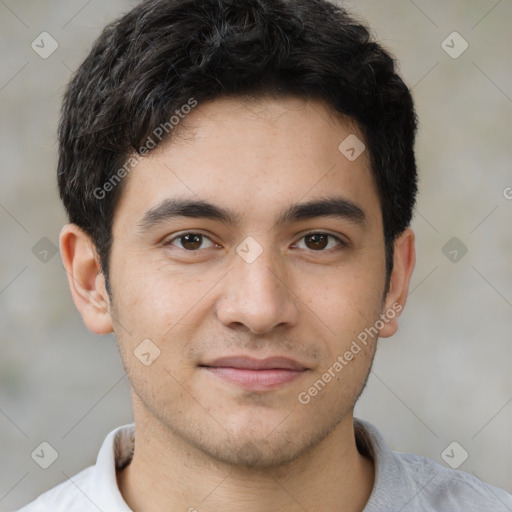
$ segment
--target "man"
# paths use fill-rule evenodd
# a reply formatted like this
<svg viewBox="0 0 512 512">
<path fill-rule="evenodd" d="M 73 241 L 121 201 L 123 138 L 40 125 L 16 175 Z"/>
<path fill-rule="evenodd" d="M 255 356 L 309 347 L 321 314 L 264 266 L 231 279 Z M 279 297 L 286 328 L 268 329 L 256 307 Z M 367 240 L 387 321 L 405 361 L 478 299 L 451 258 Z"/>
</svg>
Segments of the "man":
<svg viewBox="0 0 512 512">
<path fill-rule="evenodd" d="M 415 263 L 414 232 L 409 228 L 418 189 L 413 145 L 417 123 L 410 93 L 395 71 L 393 58 L 369 37 L 369 31 L 327 0 L 147 0 L 105 29 L 67 88 L 59 131 L 59 189 L 71 222 L 60 232 L 61 253 L 75 304 L 88 328 L 99 335 L 114 331 L 132 390 L 134 423 L 109 433 L 94 465 L 42 495 L 22 511 L 285 511 L 512 511 L 512 496 L 465 473 L 445 468 L 424 457 L 390 452 L 375 426 L 353 417 L 354 406 L 368 379 L 378 338 L 395 334 Z"/>
</svg>

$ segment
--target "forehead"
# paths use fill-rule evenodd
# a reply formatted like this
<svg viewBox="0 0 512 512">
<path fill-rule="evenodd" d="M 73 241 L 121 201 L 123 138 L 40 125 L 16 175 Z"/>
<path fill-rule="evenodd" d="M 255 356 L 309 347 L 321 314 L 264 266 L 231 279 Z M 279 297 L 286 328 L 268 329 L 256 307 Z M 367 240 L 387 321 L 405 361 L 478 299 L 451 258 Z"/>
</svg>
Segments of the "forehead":
<svg viewBox="0 0 512 512">
<path fill-rule="evenodd" d="M 180 121 L 170 140 L 164 142 L 140 161 L 128 177 L 118 208 L 131 210 L 139 215 L 170 197 L 184 197 L 206 200 L 239 212 L 238 218 L 271 215 L 282 210 L 283 205 L 330 195 L 343 196 L 356 203 L 363 203 L 369 217 L 378 214 L 380 206 L 369 162 L 368 150 L 364 150 L 364 139 L 355 122 L 334 113 L 323 101 L 288 97 L 251 100 L 236 98 L 223 98 L 199 105 Z"/>
</svg>

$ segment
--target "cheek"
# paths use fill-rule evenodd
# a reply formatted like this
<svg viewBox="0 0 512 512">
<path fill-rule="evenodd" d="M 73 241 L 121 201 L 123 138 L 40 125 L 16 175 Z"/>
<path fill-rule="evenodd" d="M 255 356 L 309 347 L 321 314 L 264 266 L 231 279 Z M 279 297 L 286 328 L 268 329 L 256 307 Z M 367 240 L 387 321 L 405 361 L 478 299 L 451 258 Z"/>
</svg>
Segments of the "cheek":
<svg viewBox="0 0 512 512">
<path fill-rule="evenodd" d="M 151 339 L 162 351 L 161 355 L 170 360 L 181 359 L 182 351 L 200 324 L 198 318 L 204 319 L 212 306 L 208 299 L 208 292 L 219 278 L 216 276 L 199 278 L 195 275 L 160 265 L 151 266 L 133 258 L 130 265 L 119 266 L 112 280 L 113 299 L 115 308 L 114 313 L 117 329 L 122 335 L 122 343 L 126 350 L 132 350 L 145 339 Z"/>
<path fill-rule="evenodd" d="M 341 272 L 335 277 L 326 281 L 317 302 L 310 305 L 318 312 L 318 316 L 328 328 L 321 330 L 327 333 L 324 343 L 324 357 L 321 364 L 302 388 L 299 400 L 311 401 L 309 411 L 318 414 L 318 418 L 330 418 L 333 410 L 341 410 L 355 402 L 367 377 L 375 352 L 377 336 L 372 328 L 379 317 L 381 304 L 380 297 L 382 276 L 378 273 L 372 274 L 369 267 L 358 269 L 354 265 L 351 272 Z"/>
<path fill-rule="evenodd" d="M 129 258 L 118 261 L 118 265 L 112 275 L 112 287 L 118 312 L 123 315 L 125 320 L 132 324 L 132 330 L 138 330 L 138 326 L 150 324 L 156 327 L 155 323 L 161 319 L 168 319 L 179 314 L 179 310 L 187 301 L 187 294 L 191 287 L 185 286 L 179 272 L 172 275 L 168 270 L 153 261 L 150 254 L 146 257 L 142 254 L 132 254 Z"/>
<path fill-rule="evenodd" d="M 333 331 L 345 335 L 357 335 L 359 331 L 377 320 L 380 313 L 382 295 L 384 290 L 384 273 L 380 271 L 378 262 L 366 262 L 362 254 L 356 264 L 339 268 L 324 279 L 322 289 L 316 298 L 309 298 L 308 303 L 318 311 L 319 315 Z"/>
</svg>

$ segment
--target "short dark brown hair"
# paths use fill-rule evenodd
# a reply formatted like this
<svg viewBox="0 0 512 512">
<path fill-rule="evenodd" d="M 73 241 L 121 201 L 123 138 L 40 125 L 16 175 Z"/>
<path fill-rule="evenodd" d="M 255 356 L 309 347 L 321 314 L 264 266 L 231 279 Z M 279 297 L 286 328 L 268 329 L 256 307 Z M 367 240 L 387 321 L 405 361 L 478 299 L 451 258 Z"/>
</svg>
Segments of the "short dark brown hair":
<svg viewBox="0 0 512 512">
<path fill-rule="evenodd" d="M 349 15 L 346 10 L 326 0 L 146 0 L 105 28 L 72 78 L 65 93 L 59 128 L 58 186 L 69 219 L 90 235 L 98 251 L 108 290 L 108 270 L 114 212 L 123 188 L 123 179 L 129 170 L 128 159 L 147 154 L 149 140 L 159 143 L 173 137 L 171 116 L 192 101 L 201 102 L 229 95 L 293 95 L 324 100 L 333 109 L 354 119 L 364 135 L 380 199 L 384 230 L 388 284 L 393 262 L 394 240 L 410 225 L 417 192 L 417 177 L 414 148 L 417 121 L 410 92 L 397 73 L 394 58 L 370 37 L 369 29 Z M 156 142 L 154 134 L 160 127 L 167 128 Z"/>
</svg>

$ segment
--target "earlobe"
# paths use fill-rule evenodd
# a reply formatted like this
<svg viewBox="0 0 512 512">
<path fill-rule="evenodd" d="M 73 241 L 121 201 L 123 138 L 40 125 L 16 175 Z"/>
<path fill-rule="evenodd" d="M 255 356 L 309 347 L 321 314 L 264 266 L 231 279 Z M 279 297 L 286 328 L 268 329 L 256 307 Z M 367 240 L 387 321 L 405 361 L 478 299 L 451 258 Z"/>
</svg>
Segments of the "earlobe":
<svg viewBox="0 0 512 512">
<path fill-rule="evenodd" d="M 395 242 L 394 248 L 393 269 L 391 276 L 389 289 L 385 299 L 382 313 L 385 325 L 379 332 L 379 337 L 391 337 L 398 329 L 398 318 L 405 306 L 409 289 L 410 280 L 415 264 L 415 235 L 412 229 L 408 228 L 399 236 Z"/>
<path fill-rule="evenodd" d="M 68 224 L 62 228 L 59 239 L 61 256 L 67 275 L 73 300 L 87 328 L 97 334 L 106 334 L 113 331 L 112 321 L 109 310 L 109 298 L 106 290 L 104 277 L 101 271 L 99 260 L 94 244 L 89 236 L 75 224 Z"/>
</svg>

